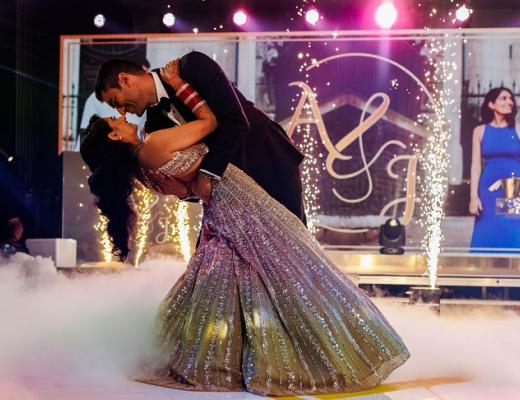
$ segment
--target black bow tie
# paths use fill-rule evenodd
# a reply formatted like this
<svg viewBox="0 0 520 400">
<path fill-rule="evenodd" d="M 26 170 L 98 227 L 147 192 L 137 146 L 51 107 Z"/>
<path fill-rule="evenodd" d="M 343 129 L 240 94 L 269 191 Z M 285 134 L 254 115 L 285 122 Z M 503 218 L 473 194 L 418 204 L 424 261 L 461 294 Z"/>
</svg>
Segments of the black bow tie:
<svg viewBox="0 0 520 400">
<path fill-rule="evenodd" d="M 162 97 L 159 102 L 157 106 L 162 110 L 169 112 L 171 111 L 171 100 L 165 97 Z"/>
</svg>

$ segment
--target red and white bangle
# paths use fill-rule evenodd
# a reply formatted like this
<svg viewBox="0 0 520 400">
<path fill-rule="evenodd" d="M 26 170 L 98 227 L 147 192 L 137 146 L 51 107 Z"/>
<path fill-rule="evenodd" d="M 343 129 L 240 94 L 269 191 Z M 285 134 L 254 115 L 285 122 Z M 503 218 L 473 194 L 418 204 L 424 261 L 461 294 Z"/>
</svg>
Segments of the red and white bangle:
<svg viewBox="0 0 520 400">
<path fill-rule="evenodd" d="M 180 95 L 184 90 L 190 86 L 189 83 L 184 83 L 176 92 L 176 96 L 179 97 Z"/>
<path fill-rule="evenodd" d="M 193 89 L 189 83 L 185 83 L 177 90 L 176 95 L 184 104 L 190 108 L 194 114 L 202 105 L 207 103 L 198 93 L 198 92 Z"/>
</svg>

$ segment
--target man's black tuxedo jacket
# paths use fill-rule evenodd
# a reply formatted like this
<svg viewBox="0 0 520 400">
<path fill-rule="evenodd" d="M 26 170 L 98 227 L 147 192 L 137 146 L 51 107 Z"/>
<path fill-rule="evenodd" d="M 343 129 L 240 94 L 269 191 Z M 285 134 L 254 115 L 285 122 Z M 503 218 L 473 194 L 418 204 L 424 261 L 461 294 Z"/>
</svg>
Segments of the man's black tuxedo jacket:
<svg viewBox="0 0 520 400">
<path fill-rule="evenodd" d="M 219 127 L 203 141 L 209 146 L 209 152 L 205 157 L 200 168 L 222 177 L 227 166 L 230 162 L 248 174 L 273 197 L 285 206 L 299 218 L 305 221 L 302 199 L 302 190 L 299 166 L 304 156 L 296 149 L 281 126 L 276 123 L 243 96 L 240 92 L 229 80 L 218 64 L 205 54 L 194 51 L 180 58 L 179 72 L 182 79 L 191 84 L 207 103 L 217 118 Z M 159 106 L 148 107 L 147 114 L 146 131 L 151 132 L 173 126 L 173 122 L 168 118 Z M 195 115 L 175 96 L 175 92 L 166 82 L 162 82 L 171 100 L 186 122 L 196 120 Z"/>
</svg>

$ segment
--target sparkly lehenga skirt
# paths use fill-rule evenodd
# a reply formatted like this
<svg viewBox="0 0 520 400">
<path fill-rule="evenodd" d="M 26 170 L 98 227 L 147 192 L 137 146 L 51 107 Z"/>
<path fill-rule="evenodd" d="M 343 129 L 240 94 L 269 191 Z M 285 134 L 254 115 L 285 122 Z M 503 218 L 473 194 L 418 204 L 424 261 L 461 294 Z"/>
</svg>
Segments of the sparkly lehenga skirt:
<svg viewBox="0 0 520 400">
<path fill-rule="evenodd" d="M 185 272 L 162 302 L 158 312 L 158 342 L 165 361 L 152 377 L 144 380 L 149 383 L 182 389 L 204 391 L 247 391 L 264 395 L 292 395 L 356 391 L 374 387 L 408 359 L 409 354 L 402 340 L 367 296 L 342 273 L 326 256 L 317 242 L 302 223 L 239 169 L 230 164 L 221 182 L 216 183 L 210 204 L 205 208 L 200 243 Z"/>
</svg>

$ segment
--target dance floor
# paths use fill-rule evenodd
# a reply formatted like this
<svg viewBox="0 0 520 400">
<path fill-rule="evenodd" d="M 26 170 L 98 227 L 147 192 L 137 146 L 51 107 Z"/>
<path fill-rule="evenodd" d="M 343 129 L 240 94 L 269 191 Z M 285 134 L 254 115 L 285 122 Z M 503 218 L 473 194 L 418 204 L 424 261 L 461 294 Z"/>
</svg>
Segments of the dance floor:
<svg viewBox="0 0 520 400">
<path fill-rule="evenodd" d="M 432 378 L 407 381 L 389 381 L 369 391 L 364 392 L 309 396 L 287 397 L 278 397 L 277 399 L 333 400 L 348 399 L 354 398 L 360 400 L 515 400 L 520 399 L 520 382 L 515 385 L 469 381 L 465 381 L 459 378 L 449 377 Z M 104 384 L 92 385 L 78 383 L 74 385 L 67 385 L 51 387 L 44 382 L 35 380 L 26 382 L 25 389 L 11 387 L 11 395 L 8 387 L 4 387 L 0 399 L 25 400 L 123 400 L 172 400 L 249 400 L 260 399 L 263 397 L 248 393 L 214 393 L 189 392 L 157 387 L 129 381 L 115 385 Z"/>
<path fill-rule="evenodd" d="M 150 261 L 138 269 L 108 273 L 98 273 L 70 276 L 57 272 L 52 262 L 39 258 L 25 257 L 0 266 L 0 400 L 129 400 L 162 399 L 195 400 L 233 400 L 262 398 L 248 393 L 207 393 L 179 391 L 135 382 L 131 377 L 139 375 L 140 361 L 152 342 L 153 317 L 158 304 L 184 270 L 186 265 L 165 260 Z M 427 307 L 409 305 L 402 299 L 384 297 L 373 300 L 402 337 L 411 352 L 411 358 L 380 385 L 368 391 L 356 393 L 291 397 L 295 399 L 317 399 L 328 400 L 354 398 L 366 400 L 505 400 L 520 399 L 520 341 L 517 336 L 520 331 L 520 304 L 516 302 L 492 301 L 441 302 L 440 314 Z"/>
</svg>

